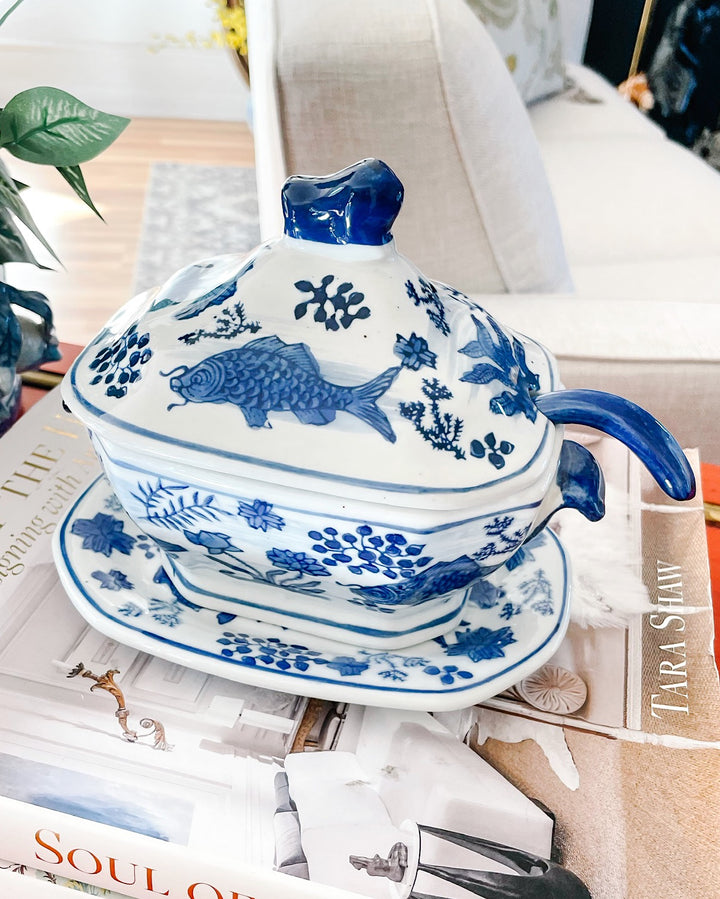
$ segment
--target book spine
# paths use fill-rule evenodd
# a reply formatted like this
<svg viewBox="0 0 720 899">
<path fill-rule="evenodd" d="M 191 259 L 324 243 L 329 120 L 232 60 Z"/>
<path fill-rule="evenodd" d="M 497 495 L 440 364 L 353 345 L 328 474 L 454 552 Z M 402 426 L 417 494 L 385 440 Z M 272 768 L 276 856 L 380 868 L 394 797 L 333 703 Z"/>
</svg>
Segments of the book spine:
<svg viewBox="0 0 720 899">
<path fill-rule="evenodd" d="M 642 618 L 642 730 L 648 733 L 712 742 L 720 740 L 720 695 L 718 691 L 718 677 L 713 654 L 714 628 L 703 504 L 700 492 L 692 502 L 679 503 L 669 499 L 644 474 L 642 486 L 643 577 L 652 603 L 652 611 Z M 688 455 L 699 476 L 699 463 L 696 451 L 688 451 Z"/>
<path fill-rule="evenodd" d="M 59 812 L 0 796 L 0 856 L 13 862 L 78 881 L 134 899 L 279 899 L 359 899 L 359 895 L 245 863 L 236 863 L 226 858 L 211 858 L 186 847 L 161 841 Z"/>
</svg>

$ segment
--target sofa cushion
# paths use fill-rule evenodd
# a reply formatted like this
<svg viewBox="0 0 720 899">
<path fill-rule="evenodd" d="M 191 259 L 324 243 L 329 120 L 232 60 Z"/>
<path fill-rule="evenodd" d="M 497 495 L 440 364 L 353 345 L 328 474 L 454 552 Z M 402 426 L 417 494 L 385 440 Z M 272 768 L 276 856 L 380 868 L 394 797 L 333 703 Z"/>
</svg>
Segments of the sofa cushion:
<svg viewBox="0 0 720 899">
<path fill-rule="evenodd" d="M 487 31 L 462 0 L 393 0 L 368 0 L 360 7 L 352 0 L 334 0 L 333 4 L 276 0 L 276 71 L 279 114 L 287 173 L 327 174 L 366 156 L 380 157 L 395 170 L 405 186 L 406 203 L 394 227 L 398 249 L 414 261 L 427 275 L 467 291 L 567 290 L 570 282 L 555 209 L 535 138 L 525 108 Z"/>
<path fill-rule="evenodd" d="M 485 25 L 499 50 L 524 101 L 530 103 L 563 90 L 564 74 L 561 28 L 557 0 L 466 0 L 469 6 Z"/>
<path fill-rule="evenodd" d="M 594 136 L 592 140 L 564 139 L 559 134 L 558 139 L 544 139 L 540 145 L 559 214 L 572 272 L 579 266 L 655 263 L 665 264 L 669 260 L 684 260 L 690 273 L 693 258 L 714 257 L 719 261 L 714 273 L 716 285 L 715 298 L 720 298 L 720 174 L 686 149 L 671 141 L 629 136 Z M 622 282 L 616 288 L 623 291 Z"/>
<path fill-rule="evenodd" d="M 534 131 L 541 144 L 548 139 L 607 137 L 611 135 L 622 136 L 651 137 L 661 139 L 665 137 L 664 131 L 628 101 L 620 96 L 616 88 L 600 75 L 584 66 L 566 63 L 566 89 L 551 98 L 534 104 L 528 110 Z"/>
</svg>

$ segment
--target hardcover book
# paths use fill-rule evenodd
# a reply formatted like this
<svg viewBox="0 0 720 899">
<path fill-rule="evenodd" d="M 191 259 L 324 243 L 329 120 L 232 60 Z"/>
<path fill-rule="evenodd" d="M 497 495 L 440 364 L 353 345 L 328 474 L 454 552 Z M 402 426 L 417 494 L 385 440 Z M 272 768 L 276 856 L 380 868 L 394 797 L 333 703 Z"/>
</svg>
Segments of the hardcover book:
<svg viewBox="0 0 720 899">
<path fill-rule="evenodd" d="M 69 602 L 51 558 L 51 535 L 68 508 L 101 473 L 83 428 L 64 412 L 54 391 L 3 437 L 0 497 L 0 857 L 10 877 L 35 878 L 43 896 L 50 882 L 94 895 L 186 899 L 272 899 L 282 897 L 466 897 L 544 886 L 555 897 L 705 896 L 720 892 L 714 846 L 720 813 L 717 673 L 712 658 L 712 614 L 701 498 L 686 508 L 660 498 L 620 447 L 604 440 L 590 446 L 602 462 L 610 486 L 605 532 L 574 530 L 572 517 L 557 524 L 575 567 L 576 610 L 566 639 L 547 666 L 481 706 L 443 713 L 376 708 L 252 687 L 167 661 L 115 641 L 90 627 Z M 484 600 L 498 603 L 507 621 L 524 613 L 516 597 L 499 594 Z"/>
</svg>

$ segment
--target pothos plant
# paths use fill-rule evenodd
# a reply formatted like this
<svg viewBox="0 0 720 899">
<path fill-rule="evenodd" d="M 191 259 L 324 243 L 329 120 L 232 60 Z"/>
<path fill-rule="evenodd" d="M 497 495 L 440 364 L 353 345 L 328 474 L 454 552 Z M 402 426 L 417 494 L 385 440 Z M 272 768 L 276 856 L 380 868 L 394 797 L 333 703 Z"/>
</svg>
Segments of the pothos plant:
<svg viewBox="0 0 720 899">
<path fill-rule="evenodd" d="M 127 126 L 129 120 L 94 109 L 65 91 L 50 87 L 33 87 L 12 97 L 0 111 L 0 151 L 6 151 L 0 157 L 0 266 L 10 263 L 26 263 L 42 268 L 47 268 L 37 260 L 27 238 L 31 234 L 57 262 L 58 257 L 33 219 L 23 199 L 27 185 L 13 178 L 2 156 L 6 154 L 28 163 L 53 166 L 79 198 L 97 215 L 102 218 L 91 200 L 80 166 L 103 152 Z M 13 421 L 19 407 L 20 381 L 17 371 L 33 367 L 51 359 L 59 359 L 50 305 L 46 297 L 37 291 L 20 290 L 7 283 L 0 270 L 0 433 Z M 31 313 L 29 320 L 36 324 L 33 340 L 29 340 L 17 316 L 21 309 Z M 23 1 L 16 0 L 0 17 L 0 27 Z"/>
</svg>

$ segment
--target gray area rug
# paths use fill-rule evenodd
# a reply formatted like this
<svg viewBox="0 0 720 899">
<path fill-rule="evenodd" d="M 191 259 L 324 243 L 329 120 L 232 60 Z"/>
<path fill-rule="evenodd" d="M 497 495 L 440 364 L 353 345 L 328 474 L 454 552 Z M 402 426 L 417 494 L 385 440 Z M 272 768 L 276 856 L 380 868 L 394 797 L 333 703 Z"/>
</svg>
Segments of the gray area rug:
<svg viewBox="0 0 720 899">
<path fill-rule="evenodd" d="M 244 253 L 254 248 L 260 239 L 258 222 L 255 169 L 241 167 L 194 165 L 161 162 L 153 164 L 146 199 L 134 279 L 134 294 L 162 283 L 177 270 L 200 259 L 229 252 Z"/>
</svg>

